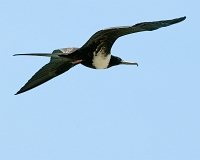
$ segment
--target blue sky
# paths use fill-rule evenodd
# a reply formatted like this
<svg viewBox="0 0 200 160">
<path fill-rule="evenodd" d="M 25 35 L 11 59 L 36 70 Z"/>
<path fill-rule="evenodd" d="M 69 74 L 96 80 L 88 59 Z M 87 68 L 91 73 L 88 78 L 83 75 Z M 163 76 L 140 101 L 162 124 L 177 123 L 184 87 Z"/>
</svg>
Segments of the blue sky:
<svg viewBox="0 0 200 160">
<path fill-rule="evenodd" d="M 200 1 L 194 1 L 124 1 L 93 1 L 89 0 L 85 1 L 58 1 L 46 0 L 36 1 L 18 1 L 0 0 L 0 22 L 1 26 L 0 33 L 1 55 L 0 69 L 1 73 L 0 128 L 0 160 L 55 159 L 119 160 L 123 159 L 152 160 L 168 159 L 195 160 L 200 159 L 200 64 L 200 34 L 199 29 Z M 140 66 L 118 66 L 105 70 L 94 70 L 78 65 L 62 75 L 34 89 L 19 95 L 14 95 L 28 80 L 35 72 L 48 62 L 50 58 L 20 56 L 15 58 L 11 55 L 18 53 L 28 53 L 51 52 L 55 49 L 66 47 L 81 47 L 93 33 L 101 29 L 118 26 L 132 25 L 139 22 L 161 20 L 177 18 L 183 16 L 188 16 L 184 22 L 151 32 L 142 32 L 122 37 L 116 41 L 112 49 L 112 54 L 120 57 L 125 60 L 138 62 Z"/>
</svg>

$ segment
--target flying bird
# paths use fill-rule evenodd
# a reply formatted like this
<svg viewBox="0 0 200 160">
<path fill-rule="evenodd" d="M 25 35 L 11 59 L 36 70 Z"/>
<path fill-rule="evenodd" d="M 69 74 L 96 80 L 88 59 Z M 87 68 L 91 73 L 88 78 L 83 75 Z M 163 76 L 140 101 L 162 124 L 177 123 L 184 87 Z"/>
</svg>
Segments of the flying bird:
<svg viewBox="0 0 200 160">
<path fill-rule="evenodd" d="M 132 26 L 115 27 L 101 30 L 96 32 L 81 48 L 63 48 L 54 50 L 52 53 L 34 53 L 20 54 L 16 54 L 13 56 L 22 55 L 39 56 L 43 56 L 50 57 L 50 62 L 42 67 L 39 71 L 34 74 L 31 78 L 15 95 L 22 93 L 36 87 L 57 76 L 67 71 L 71 68 L 79 64 L 81 64 L 87 67 L 95 69 L 105 69 L 114 66 L 122 64 L 130 65 L 134 65 L 138 66 L 138 62 L 127 62 L 116 56 L 111 55 L 111 48 L 115 41 L 120 37 L 129 34 L 145 31 L 152 31 L 160 28 L 169 26 L 173 24 L 178 23 L 186 19 L 186 17 L 179 18 L 168 20 L 148 22 L 144 22 L 136 24 Z"/>
</svg>

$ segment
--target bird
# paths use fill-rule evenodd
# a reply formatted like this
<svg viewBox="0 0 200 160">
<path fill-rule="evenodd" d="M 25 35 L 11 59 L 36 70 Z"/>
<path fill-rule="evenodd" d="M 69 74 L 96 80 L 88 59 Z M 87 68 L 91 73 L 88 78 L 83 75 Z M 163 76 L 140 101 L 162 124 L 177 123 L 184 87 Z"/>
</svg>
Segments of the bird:
<svg viewBox="0 0 200 160">
<path fill-rule="evenodd" d="M 50 57 L 50 62 L 45 65 L 31 77 L 28 81 L 15 95 L 25 92 L 38 86 L 63 73 L 67 71 L 71 68 L 79 64 L 81 64 L 84 66 L 95 69 L 105 69 L 114 66 L 123 64 L 128 65 L 134 65 L 138 66 L 138 62 L 129 62 L 123 60 L 119 57 L 111 55 L 111 49 L 115 41 L 120 37 L 130 34 L 138 32 L 147 31 L 151 31 L 156 30 L 162 27 L 166 27 L 180 22 L 186 19 L 186 16 L 182 17 L 168 20 L 155 21 L 149 22 L 143 22 L 130 26 L 115 27 L 104 29 L 98 31 L 90 37 L 88 41 L 80 48 L 73 47 L 69 48 L 62 48 L 54 50 L 52 53 L 36 53 L 16 54 L 12 55 L 15 56 L 23 55 L 36 56 L 41 56 Z"/>
</svg>

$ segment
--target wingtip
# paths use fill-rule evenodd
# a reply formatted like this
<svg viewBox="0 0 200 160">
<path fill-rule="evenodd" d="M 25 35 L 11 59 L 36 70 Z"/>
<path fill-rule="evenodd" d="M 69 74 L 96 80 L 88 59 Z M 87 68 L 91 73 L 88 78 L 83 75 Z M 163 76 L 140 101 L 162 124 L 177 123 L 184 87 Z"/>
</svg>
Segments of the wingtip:
<svg viewBox="0 0 200 160">
<path fill-rule="evenodd" d="M 17 95 L 20 94 L 19 90 L 18 92 L 13 95 Z"/>
<path fill-rule="evenodd" d="M 19 91 L 14 94 L 15 95 L 21 94 L 22 93 L 26 91 L 27 90 L 23 90 L 21 88 Z"/>
<path fill-rule="evenodd" d="M 185 20 L 186 18 L 186 16 L 181 17 L 182 20 Z"/>
<path fill-rule="evenodd" d="M 176 20 L 176 23 L 184 21 L 186 18 L 186 16 L 184 16 L 179 18 L 173 19 Z"/>
</svg>

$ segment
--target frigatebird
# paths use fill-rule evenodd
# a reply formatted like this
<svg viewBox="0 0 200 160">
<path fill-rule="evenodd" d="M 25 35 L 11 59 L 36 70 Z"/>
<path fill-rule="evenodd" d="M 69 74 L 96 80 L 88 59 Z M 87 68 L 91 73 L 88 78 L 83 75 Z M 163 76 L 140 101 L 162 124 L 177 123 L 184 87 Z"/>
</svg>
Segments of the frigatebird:
<svg viewBox="0 0 200 160">
<path fill-rule="evenodd" d="M 121 64 L 132 65 L 139 65 L 135 62 L 129 62 L 125 61 L 118 57 L 111 55 L 111 48 L 115 41 L 120 37 L 125 35 L 143 31 L 152 31 L 160 28 L 169 26 L 173 24 L 178 23 L 186 19 L 186 17 L 179 18 L 168 20 L 159 21 L 147 22 L 138 23 L 132 26 L 115 27 L 101 30 L 96 32 L 81 48 L 63 48 L 54 50 L 52 53 L 34 53 L 20 54 L 16 54 L 13 56 L 21 55 L 42 56 L 46 56 L 51 58 L 49 63 L 45 65 L 37 72 L 31 78 L 15 95 L 22 93 L 40 85 L 49 80 L 67 71 L 78 64 L 81 64 L 87 67 L 95 69 L 105 69 L 117 65 Z"/>
</svg>

